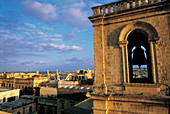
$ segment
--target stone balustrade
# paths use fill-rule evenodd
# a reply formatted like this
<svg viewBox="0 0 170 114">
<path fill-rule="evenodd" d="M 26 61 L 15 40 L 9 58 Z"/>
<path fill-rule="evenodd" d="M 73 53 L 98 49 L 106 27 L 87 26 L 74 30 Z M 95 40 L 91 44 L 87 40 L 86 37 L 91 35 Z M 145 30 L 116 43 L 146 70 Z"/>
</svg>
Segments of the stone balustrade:
<svg viewBox="0 0 170 114">
<path fill-rule="evenodd" d="M 162 2 L 166 2 L 170 0 L 127 0 L 125 1 L 119 1 L 107 4 L 94 7 L 92 7 L 93 12 L 93 16 L 96 16 L 106 14 L 114 14 L 119 13 L 124 11 L 138 8 L 148 6 L 154 4 L 160 3 Z"/>
</svg>

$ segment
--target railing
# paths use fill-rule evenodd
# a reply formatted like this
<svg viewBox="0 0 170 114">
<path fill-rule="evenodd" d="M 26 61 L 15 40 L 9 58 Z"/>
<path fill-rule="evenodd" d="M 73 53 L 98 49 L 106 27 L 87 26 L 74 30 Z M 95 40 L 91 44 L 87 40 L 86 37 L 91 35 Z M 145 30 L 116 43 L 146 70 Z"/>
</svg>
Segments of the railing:
<svg viewBox="0 0 170 114">
<path fill-rule="evenodd" d="M 170 0 L 160 0 L 162 1 L 156 0 L 128 0 L 126 1 L 119 1 L 108 4 L 103 5 L 94 7 L 92 7 L 93 12 L 93 16 L 101 15 L 106 14 L 116 14 L 116 13 L 130 9 L 139 8 L 137 7 L 145 6 L 153 4 L 158 4 L 156 3 L 168 1 Z"/>
</svg>

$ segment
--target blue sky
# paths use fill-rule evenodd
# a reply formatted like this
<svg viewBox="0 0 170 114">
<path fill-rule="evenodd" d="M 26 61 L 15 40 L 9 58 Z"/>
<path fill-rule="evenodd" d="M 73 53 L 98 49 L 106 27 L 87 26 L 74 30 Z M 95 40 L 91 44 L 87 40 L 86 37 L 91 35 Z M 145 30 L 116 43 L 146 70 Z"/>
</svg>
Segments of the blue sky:
<svg viewBox="0 0 170 114">
<path fill-rule="evenodd" d="M 1 0 L 0 3 L 0 72 L 32 71 L 38 70 L 41 71 L 45 71 L 49 68 L 49 71 L 55 71 L 57 68 L 60 71 L 73 71 L 77 69 L 94 69 L 94 65 L 93 38 L 93 32 L 92 23 L 87 18 L 92 15 L 91 7 L 108 3 L 115 1 L 111 0 L 63 0 L 61 3 L 61 0 Z"/>
</svg>

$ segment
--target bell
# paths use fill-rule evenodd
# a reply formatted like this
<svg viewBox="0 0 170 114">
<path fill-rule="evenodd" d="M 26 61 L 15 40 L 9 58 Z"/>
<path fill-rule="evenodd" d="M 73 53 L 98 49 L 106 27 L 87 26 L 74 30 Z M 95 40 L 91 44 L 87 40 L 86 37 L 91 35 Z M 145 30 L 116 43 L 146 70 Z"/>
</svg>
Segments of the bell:
<svg viewBox="0 0 170 114">
<path fill-rule="evenodd" d="M 145 57 L 145 52 L 144 51 L 141 47 L 141 45 L 137 45 L 133 52 L 132 65 L 138 65 L 140 69 L 141 65 L 146 65 L 147 63 L 147 61 Z"/>
</svg>

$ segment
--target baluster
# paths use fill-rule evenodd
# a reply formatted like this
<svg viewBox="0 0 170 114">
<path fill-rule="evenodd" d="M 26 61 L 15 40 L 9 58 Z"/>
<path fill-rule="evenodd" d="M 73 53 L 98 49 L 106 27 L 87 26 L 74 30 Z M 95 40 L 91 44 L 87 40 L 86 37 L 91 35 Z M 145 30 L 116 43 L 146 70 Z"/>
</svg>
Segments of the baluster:
<svg viewBox="0 0 170 114">
<path fill-rule="evenodd" d="M 113 7 L 113 13 L 117 14 L 115 13 L 117 13 L 116 7 L 116 4 L 114 4 Z"/>
<path fill-rule="evenodd" d="M 99 7 L 97 8 L 98 14 L 99 15 L 101 15 L 101 8 Z"/>
<path fill-rule="evenodd" d="M 158 3 L 158 0 L 154 0 L 154 3 Z"/>
<path fill-rule="evenodd" d="M 109 6 L 111 5 L 107 6 L 108 10 L 108 14 L 111 14 L 111 6 Z"/>
<path fill-rule="evenodd" d="M 148 0 L 148 4 L 151 4 L 152 2 L 152 0 Z"/>
<path fill-rule="evenodd" d="M 133 8 L 133 1 L 129 1 L 130 7 L 131 8 Z"/>
<path fill-rule="evenodd" d="M 122 11 L 121 3 L 118 3 L 118 11 Z"/>
<path fill-rule="evenodd" d="M 103 14 L 106 14 L 106 7 L 105 6 L 101 9 L 103 9 Z"/>
<path fill-rule="evenodd" d="M 135 7 L 138 7 L 139 5 L 139 0 L 135 0 Z"/>
<path fill-rule="evenodd" d="M 142 6 L 145 6 L 145 0 L 141 0 L 142 2 Z"/>
<path fill-rule="evenodd" d="M 100 9 L 99 7 L 94 7 L 96 8 L 92 8 L 93 12 L 93 16 L 95 16 L 101 14 Z"/>
<path fill-rule="evenodd" d="M 126 10 L 127 8 L 127 2 L 123 2 L 123 9 Z"/>
</svg>

